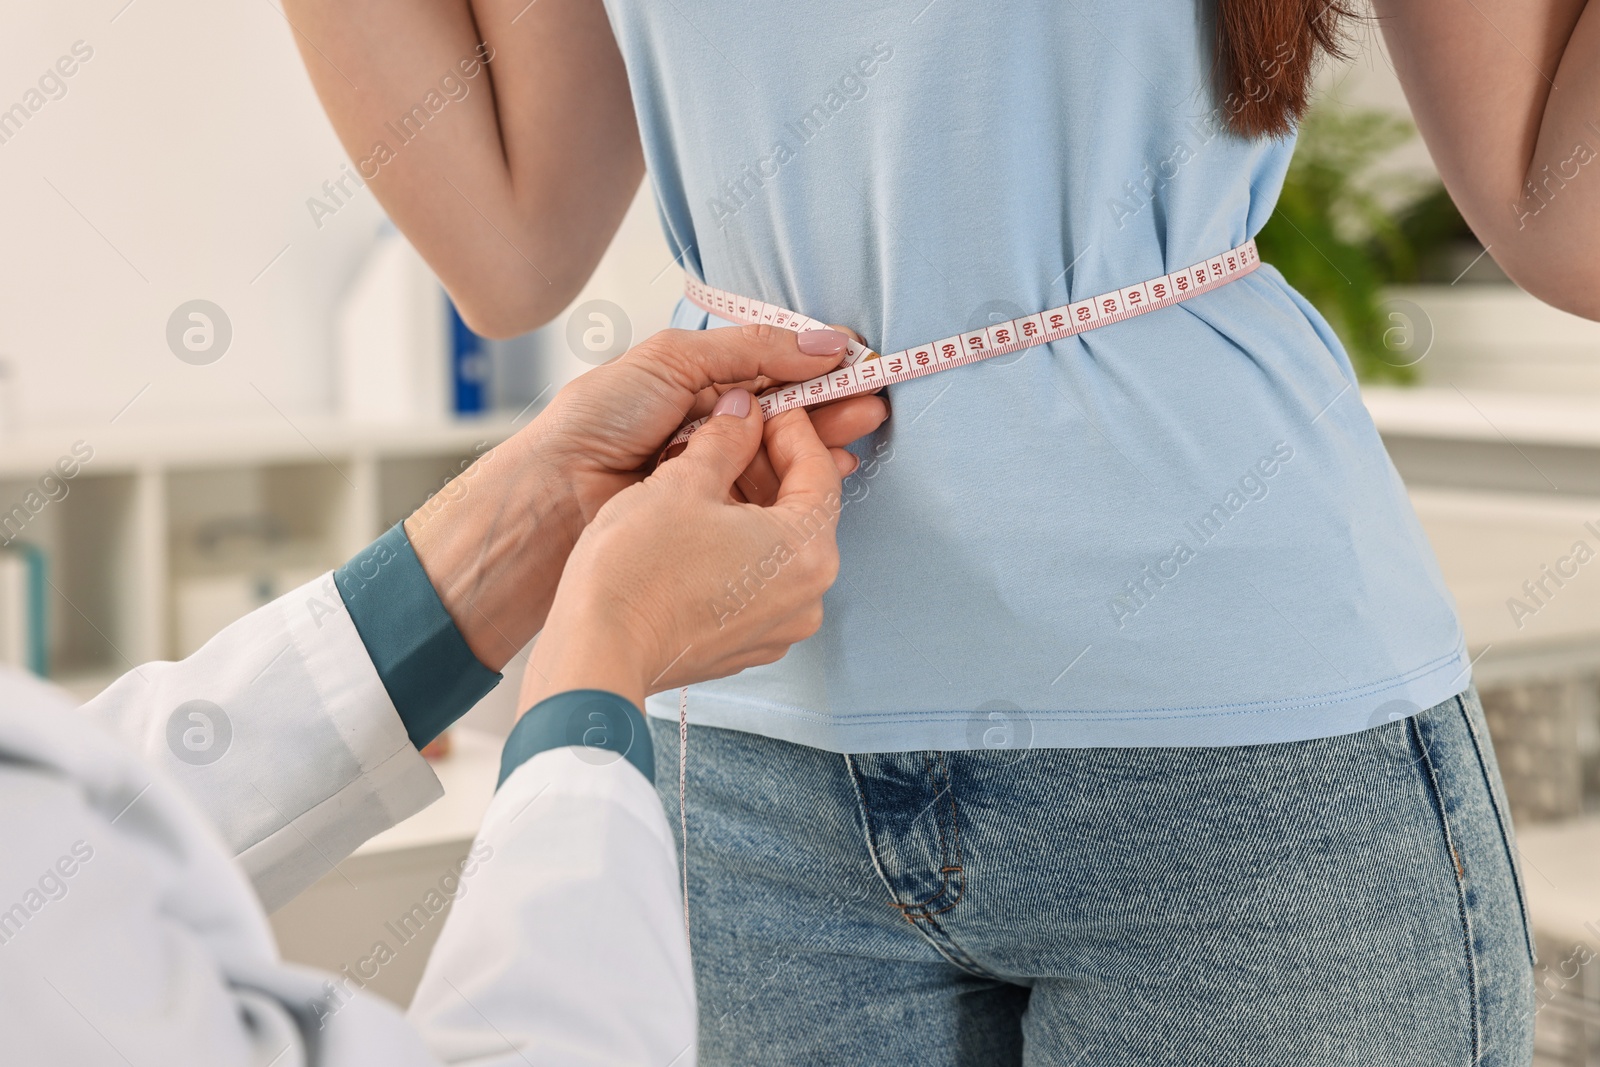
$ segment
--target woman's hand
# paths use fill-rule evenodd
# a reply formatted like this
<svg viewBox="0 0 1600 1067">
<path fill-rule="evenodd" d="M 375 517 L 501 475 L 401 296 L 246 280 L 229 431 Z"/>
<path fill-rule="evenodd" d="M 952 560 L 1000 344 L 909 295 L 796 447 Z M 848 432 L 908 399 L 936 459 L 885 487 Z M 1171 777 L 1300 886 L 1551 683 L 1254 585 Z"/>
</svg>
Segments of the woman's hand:
<svg viewBox="0 0 1600 1067">
<path fill-rule="evenodd" d="M 765 424 L 751 394 L 739 388 L 721 395 L 712 419 L 691 438 L 684 452 L 642 481 L 623 490 L 603 507 L 574 548 L 524 679 L 520 705 L 524 711 L 551 694 L 578 688 L 609 689 L 641 705 L 646 694 L 728 674 L 781 658 L 790 645 L 815 633 L 822 620 L 822 596 L 837 574 L 835 528 L 841 505 L 840 472 L 805 411 L 789 411 Z M 736 500 L 733 485 L 764 443 L 779 484 L 773 504 L 762 506 Z"/>
</svg>

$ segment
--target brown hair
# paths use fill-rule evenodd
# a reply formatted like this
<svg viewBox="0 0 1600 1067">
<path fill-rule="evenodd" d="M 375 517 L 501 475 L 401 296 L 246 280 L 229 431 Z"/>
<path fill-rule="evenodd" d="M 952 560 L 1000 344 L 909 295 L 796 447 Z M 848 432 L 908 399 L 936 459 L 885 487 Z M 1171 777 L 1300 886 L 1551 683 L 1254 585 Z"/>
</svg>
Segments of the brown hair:
<svg viewBox="0 0 1600 1067">
<path fill-rule="evenodd" d="M 1357 16 L 1347 0 L 1218 0 L 1216 66 L 1217 97 L 1231 131 L 1245 137 L 1286 135 L 1307 110 L 1314 67 L 1321 54 L 1347 59 L 1348 21 Z"/>
</svg>

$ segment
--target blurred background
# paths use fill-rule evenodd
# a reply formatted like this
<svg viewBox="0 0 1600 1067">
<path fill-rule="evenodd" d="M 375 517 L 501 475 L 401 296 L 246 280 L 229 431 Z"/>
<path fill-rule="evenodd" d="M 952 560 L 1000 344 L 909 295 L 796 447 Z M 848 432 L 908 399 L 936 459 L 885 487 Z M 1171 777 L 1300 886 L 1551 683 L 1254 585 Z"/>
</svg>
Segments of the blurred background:
<svg viewBox="0 0 1600 1067">
<path fill-rule="evenodd" d="M 230 621 L 342 561 L 424 500 L 475 455 L 525 424 L 564 382 L 666 324 L 681 285 L 647 193 L 639 196 L 590 286 L 549 327 L 513 341 L 487 343 L 464 329 L 430 274 L 356 179 L 309 87 L 284 16 L 271 0 L 205 6 L 161 0 L 93 0 L 71 5 L 9 5 L 0 48 L 0 496 L 0 663 L 47 677 L 85 699 L 137 662 L 185 655 Z M 1600 739 L 1600 562 L 1600 374 L 1600 326 L 1545 307 L 1508 282 L 1456 214 L 1420 144 L 1381 44 L 1369 36 L 1354 62 L 1329 69 L 1261 252 L 1330 318 L 1357 364 L 1365 397 L 1428 530 L 1460 607 L 1521 842 L 1520 864 L 1539 947 L 1538 1052 L 1542 1064 L 1600 1064 Z M 311 892 L 273 916 L 287 956 L 338 970 L 366 957 L 386 919 L 403 913 L 465 849 L 493 783 L 498 741 L 511 722 L 514 676 L 452 732 L 450 751 L 434 753 L 447 800 L 365 846 Z M 434 925 L 365 983 L 403 1004 L 438 928 Z"/>
</svg>

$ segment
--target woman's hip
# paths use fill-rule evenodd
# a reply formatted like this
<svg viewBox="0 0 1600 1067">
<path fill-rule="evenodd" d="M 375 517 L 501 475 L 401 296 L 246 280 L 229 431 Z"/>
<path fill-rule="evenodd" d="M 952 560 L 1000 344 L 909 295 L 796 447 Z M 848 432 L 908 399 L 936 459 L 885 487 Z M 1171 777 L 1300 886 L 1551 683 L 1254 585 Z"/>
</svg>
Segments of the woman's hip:
<svg viewBox="0 0 1600 1067">
<path fill-rule="evenodd" d="M 778 1027 L 758 1006 L 767 994 L 804 998 L 816 982 L 799 978 L 835 958 L 899 973 L 923 964 L 954 982 L 1004 982 L 1031 989 L 1033 1026 L 1054 1015 L 1084 1043 L 1150 1051 L 1164 1039 L 1158 1020 L 1216 1039 L 1208 1055 L 1251 1046 L 1274 1027 L 1302 1028 L 1311 1043 L 1338 1042 L 1388 1056 L 1454 1047 L 1490 1062 L 1516 1063 L 1531 1029 L 1531 955 L 1503 798 L 1476 695 L 1471 690 L 1408 719 L 1343 736 L 1280 744 L 1206 748 L 1123 748 L 833 754 L 734 731 L 691 728 L 688 777 L 689 877 L 703 1012 L 726 1013 L 739 995 L 741 1017 Z M 653 722 L 662 763 L 677 760 L 677 731 Z M 664 768 L 657 780 L 674 808 L 677 776 Z M 741 966 L 767 974 L 754 997 Z"/>
</svg>

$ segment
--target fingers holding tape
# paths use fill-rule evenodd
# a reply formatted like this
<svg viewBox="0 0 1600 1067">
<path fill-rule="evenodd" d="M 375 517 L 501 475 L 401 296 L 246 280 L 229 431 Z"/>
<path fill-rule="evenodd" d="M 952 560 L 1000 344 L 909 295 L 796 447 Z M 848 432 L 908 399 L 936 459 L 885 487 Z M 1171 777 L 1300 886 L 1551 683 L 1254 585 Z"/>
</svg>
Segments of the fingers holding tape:
<svg viewBox="0 0 1600 1067">
<path fill-rule="evenodd" d="M 670 466 L 685 482 L 715 496 L 725 496 L 736 493 L 736 483 L 758 453 L 763 441 L 763 416 L 753 397 L 743 390 L 730 390 L 719 402 L 705 426 L 689 440 L 680 457 Z"/>
<path fill-rule="evenodd" d="M 888 417 L 889 411 L 887 402 L 877 394 L 848 398 L 815 408 L 809 413 L 820 439 L 829 447 L 839 447 L 849 444 L 878 429 Z"/>
<path fill-rule="evenodd" d="M 764 428 L 766 450 L 780 483 L 776 502 L 804 510 L 828 500 L 830 492 L 836 501 L 842 476 L 831 452 L 818 436 L 809 414 L 803 410 L 796 409 L 779 414 L 768 420 Z"/>
</svg>

